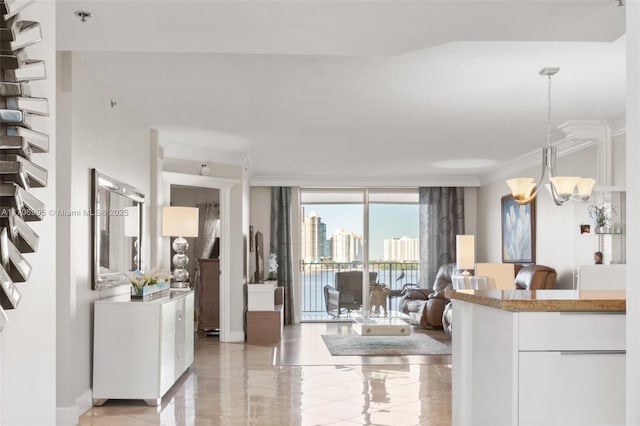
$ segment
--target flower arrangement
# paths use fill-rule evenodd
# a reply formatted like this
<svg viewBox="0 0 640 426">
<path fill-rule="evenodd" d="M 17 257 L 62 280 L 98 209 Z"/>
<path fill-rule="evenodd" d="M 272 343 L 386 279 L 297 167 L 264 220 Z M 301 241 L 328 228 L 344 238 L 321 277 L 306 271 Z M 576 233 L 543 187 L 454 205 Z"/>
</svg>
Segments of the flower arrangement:
<svg viewBox="0 0 640 426">
<path fill-rule="evenodd" d="M 589 208 L 589 215 L 594 221 L 597 227 L 609 227 L 611 224 L 612 217 L 614 210 L 612 206 L 603 202 L 598 204 L 592 204 Z"/>
<path fill-rule="evenodd" d="M 136 295 L 143 294 L 143 288 L 147 286 L 151 286 L 166 282 L 167 284 L 171 279 L 171 273 L 164 270 L 153 270 L 147 273 L 140 271 L 133 271 L 128 273 L 129 280 Z"/>
<path fill-rule="evenodd" d="M 270 253 L 270 254 L 267 261 L 267 267 L 269 274 L 269 279 L 276 279 L 277 277 L 277 270 L 278 266 L 277 261 L 277 255 L 274 253 Z"/>
</svg>

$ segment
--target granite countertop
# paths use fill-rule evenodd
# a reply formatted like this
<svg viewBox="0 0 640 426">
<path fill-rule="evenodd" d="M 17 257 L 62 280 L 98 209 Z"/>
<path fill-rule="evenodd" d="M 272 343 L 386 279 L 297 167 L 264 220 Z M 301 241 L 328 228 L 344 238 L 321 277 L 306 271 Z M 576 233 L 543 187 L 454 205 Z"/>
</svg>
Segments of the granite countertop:
<svg viewBox="0 0 640 426">
<path fill-rule="evenodd" d="M 547 311 L 626 312 L 626 292 L 622 290 L 497 290 L 450 290 L 445 293 L 448 298 L 510 311 Z"/>
</svg>

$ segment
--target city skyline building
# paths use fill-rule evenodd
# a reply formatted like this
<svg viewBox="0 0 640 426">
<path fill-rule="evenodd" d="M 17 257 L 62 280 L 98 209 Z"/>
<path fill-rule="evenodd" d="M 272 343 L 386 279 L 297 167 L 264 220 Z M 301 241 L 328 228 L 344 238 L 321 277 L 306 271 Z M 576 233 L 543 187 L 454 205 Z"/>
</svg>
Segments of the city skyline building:
<svg viewBox="0 0 640 426">
<path fill-rule="evenodd" d="M 384 261 L 403 262 L 419 262 L 419 240 L 414 238 L 404 237 L 398 237 L 390 239 L 384 239 Z"/>
<path fill-rule="evenodd" d="M 348 232 L 342 228 L 333 233 L 332 239 L 332 260 L 335 262 L 342 262 L 347 263 L 357 261 L 361 261 L 363 258 L 363 237 L 352 232 Z"/>
<path fill-rule="evenodd" d="M 304 221 L 304 238 L 303 242 L 304 250 L 304 258 L 305 262 L 320 262 L 321 258 L 321 217 L 313 210 Z M 326 232 L 326 225 L 325 227 L 325 234 Z"/>
</svg>

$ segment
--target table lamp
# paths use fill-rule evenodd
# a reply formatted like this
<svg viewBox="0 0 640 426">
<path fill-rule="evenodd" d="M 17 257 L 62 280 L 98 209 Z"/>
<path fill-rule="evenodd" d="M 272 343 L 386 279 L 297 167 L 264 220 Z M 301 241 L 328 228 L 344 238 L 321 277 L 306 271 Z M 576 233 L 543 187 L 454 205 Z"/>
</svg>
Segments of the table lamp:
<svg viewBox="0 0 640 426">
<path fill-rule="evenodd" d="M 469 276 L 470 274 L 468 270 L 473 270 L 475 267 L 475 239 L 474 235 L 456 235 L 456 265 L 457 269 L 462 270 L 462 275 Z"/>
<path fill-rule="evenodd" d="M 185 268 L 189 261 L 186 252 L 189 246 L 187 241 L 184 237 L 198 237 L 199 209 L 195 207 L 180 207 L 173 206 L 169 207 L 163 207 L 162 214 L 162 236 L 176 237 L 173 242 L 172 249 L 176 252 L 172 259 L 173 267 L 173 279 L 171 285 L 172 288 L 184 288 L 189 287 L 189 273 Z"/>
</svg>

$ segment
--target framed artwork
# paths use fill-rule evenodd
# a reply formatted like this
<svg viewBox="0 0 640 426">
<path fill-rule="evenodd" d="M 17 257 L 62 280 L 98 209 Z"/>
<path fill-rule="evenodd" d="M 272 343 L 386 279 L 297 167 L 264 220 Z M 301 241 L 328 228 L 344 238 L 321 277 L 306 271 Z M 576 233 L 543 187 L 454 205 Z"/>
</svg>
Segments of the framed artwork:
<svg viewBox="0 0 640 426">
<path fill-rule="evenodd" d="M 502 263 L 535 263 L 535 199 L 528 203 L 523 205 L 517 204 L 511 194 L 502 197 L 501 202 L 501 223 L 502 245 Z"/>
</svg>

